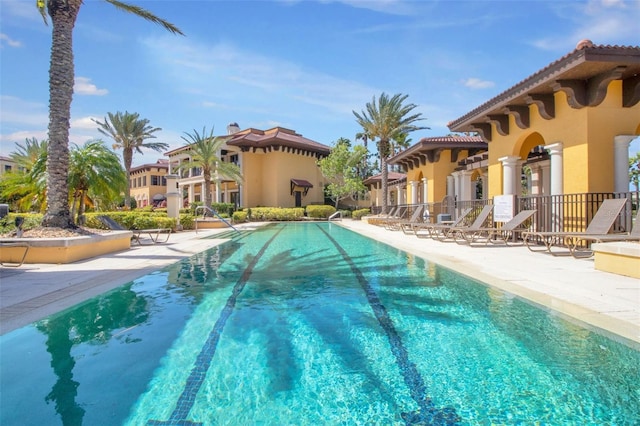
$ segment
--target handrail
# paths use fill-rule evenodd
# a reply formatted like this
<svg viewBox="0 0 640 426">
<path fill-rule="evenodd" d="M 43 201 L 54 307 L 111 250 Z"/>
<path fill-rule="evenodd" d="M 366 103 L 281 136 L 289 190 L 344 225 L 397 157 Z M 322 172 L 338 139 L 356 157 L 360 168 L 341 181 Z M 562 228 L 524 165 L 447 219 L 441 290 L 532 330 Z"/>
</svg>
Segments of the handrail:
<svg viewBox="0 0 640 426">
<path fill-rule="evenodd" d="M 340 221 L 342 218 L 342 211 L 336 211 L 336 212 L 329 216 L 328 221 L 332 221 L 330 220 L 337 218 L 339 215 Z"/>
<path fill-rule="evenodd" d="M 207 206 L 202 205 L 204 206 L 197 206 L 195 210 L 196 215 L 197 217 L 198 210 L 201 209 L 205 210 L 205 214 L 207 211 L 216 216 L 224 223 L 231 228 L 237 232 L 240 232 L 236 228 L 223 218 L 219 215 L 217 211 Z M 196 234 L 198 230 L 197 225 L 197 220 L 195 220 L 195 226 Z M 203 212 L 203 216 L 204 218 L 204 214 Z"/>
</svg>

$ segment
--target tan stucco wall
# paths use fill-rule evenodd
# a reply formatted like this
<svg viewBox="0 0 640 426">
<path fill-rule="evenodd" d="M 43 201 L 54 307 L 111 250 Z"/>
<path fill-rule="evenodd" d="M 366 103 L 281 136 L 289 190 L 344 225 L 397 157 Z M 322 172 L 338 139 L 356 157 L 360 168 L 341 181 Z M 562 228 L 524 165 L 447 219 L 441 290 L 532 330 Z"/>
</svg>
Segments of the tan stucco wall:
<svg viewBox="0 0 640 426">
<path fill-rule="evenodd" d="M 165 185 L 151 185 L 151 176 L 153 175 L 162 177 L 167 175 L 167 169 L 161 168 L 151 167 L 151 169 L 140 170 L 131 175 L 131 179 L 137 179 L 140 177 L 146 176 L 146 185 L 144 186 L 130 188 L 130 196 L 138 201 L 146 200 L 147 204 L 152 204 L 154 196 L 158 194 L 165 195 L 167 190 Z M 138 206 L 138 207 L 142 207 L 139 201 Z"/>
<path fill-rule="evenodd" d="M 439 202 L 446 196 L 447 186 L 447 176 L 451 174 L 457 167 L 457 161 L 451 162 L 451 150 L 444 150 L 440 155 L 439 161 L 432 163 L 427 163 L 415 169 L 407 171 L 407 201 L 410 205 L 417 202 L 412 199 L 412 190 L 410 182 L 415 181 L 420 181 L 422 177 L 427 179 L 428 192 L 426 201 L 430 203 Z M 459 160 L 466 158 L 468 155 L 467 151 L 461 151 L 457 158 Z M 423 191 L 420 188 L 418 192 Z"/>
<path fill-rule="evenodd" d="M 608 243 L 598 243 L 591 245 L 594 252 L 594 265 L 595 269 L 636 278 L 640 278 L 640 245 L 636 242 L 612 242 Z"/>
<path fill-rule="evenodd" d="M 110 233 L 92 236 L 83 236 L 79 237 L 43 239 L 33 238 L 12 239 L 3 240 L 0 252 L 0 262 L 5 263 L 17 263 L 22 259 L 24 252 L 24 247 L 13 247 L 14 242 L 25 243 L 30 246 L 24 260 L 26 264 L 42 263 L 51 264 L 62 264 L 71 263 L 105 254 L 126 250 L 130 248 L 132 231 L 114 231 Z"/>
<path fill-rule="evenodd" d="M 272 207 L 295 207 L 295 198 L 290 192 L 290 179 L 304 179 L 314 185 L 302 199 L 302 205 L 322 203 L 324 199 L 323 192 L 323 180 L 315 156 L 278 151 L 272 151 L 268 153 L 253 153 L 247 152 L 243 153 L 242 162 L 243 174 L 245 181 L 243 187 L 243 207 L 267 206 Z"/>
<path fill-rule="evenodd" d="M 565 92 L 556 92 L 555 97 L 555 118 L 547 120 L 540 116 L 537 106 L 530 105 L 530 128 L 522 129 L 517 126 L 513 116 L 509 116 L 509 133 L 506 137 L 499 134 L 493 124 L 492 129 L 493 137 L 489 145 L 489 197 L 502 194 L 502 164 L 497 160 L 501 157 L 519 155 L 523 160 L 531 147 L 527 143 L 530 136 L 537 132 L 546 145 L 561 142 L 563 146 L 563 193 L 572 193 L 613 191 L 614 136 L 636 134 L 640 121 L 640 103 L 630 108 L 622 108 L 622 82 L 617 80 L 610 83 L 606 98 L 599 106 L 576 109 L 569 106 Z"/>
</svg>

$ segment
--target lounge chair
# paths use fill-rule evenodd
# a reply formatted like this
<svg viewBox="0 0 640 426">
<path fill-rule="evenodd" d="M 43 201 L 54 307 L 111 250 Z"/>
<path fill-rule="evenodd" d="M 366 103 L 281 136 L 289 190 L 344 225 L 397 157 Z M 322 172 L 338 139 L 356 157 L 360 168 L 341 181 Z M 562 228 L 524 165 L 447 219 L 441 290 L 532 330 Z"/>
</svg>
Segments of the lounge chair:
<svg viewBox="0 0 640 426">
<path fill-rule="evenodd" d="M 401 230 L 403 225 L 406 224 L 418 223 L 421 221 L 422 215 L 424 208 L 425 207 L 421 205 L 417 206 L 412 215 L 409 219 L 404 219 L 390 220 L 386 221 L 384 225 L 386 229 L 395 231 L 396 230 Z"/>
<path fill-rule="evenodd" d="M 142 239 L 144 235 L 148 236 L 151 241 L 150 244 L 163 243 L 167 242 L 172 232 L 172 228 L 154 228 L 152 229 L 132 229 L 133 234 L 131 240 L 141 245 L 145 244 Z M 107 215 L 101 215 L 97 217 L 105 226 L 112 230 L 128 230 Z M 160 240 L 161 236 L 166 234 L 166 238 Z"/>
<path fill-rule="evenodd" d="M 590 248 L 590 244 L 594 243 L 628 241 L 633 241 L 640 242 L 640 210 L 639 210 L 633 223 L 631 231 L 626 233 L 610 233 L 599 235 L 570 235 L 565 238 L 565 244 L 569 249 L 573 257 L 578 258 L 584 258 L 593 256 L 593 252 Z M 582 243 L 589 243 L 589 247 L 585 248 L 582 248 Z"/>
<path fill-rule="evenodd" d="M 419 238 L 436 238 L 436 236 L 442 233 L 447 233 L 452 227 L 462 226 L 463 223 L 472 211 L 472 208 L 466 208 L 455 221 L 444 223 L 431 223 L 427 222 L 415 223 L 403 226 L 403 230 L 407 234 L 409 230 Z M 420 232 L 425 231 L 427 232 Z"/>
<path fill-rule="evenodd" d="M 398 208 L 399 207 L 392 207 L 390 211 L 388 213 L 384 214 L 381 213 L 377 215 L 371 216 L 368 217 L 368 223 L 371 224 L 378 225 L 378 221 L 385 220 L 389 218 L 394 217 L 395 213 Z"/>
<path fill-rule="evenodd" d="M 492 204 L 484 205 L 482 209 L 478 215 L 470 225 L 459 225 L 453 226 L 441 232 L 435 233 L 433 237 L 441 241 L 455 241 L 455 237 L 457 233 L 464 231 L 471 231 L 476 230 L 482 228 L 487 220 L 491 214 L 494 206 Z"/>
<path fill-rule="evenodd" d="M 523 210 L 517 214 L 510 220 L 506 222 L 500 227 L 495 227 L 465 228 L 456 229 L 453 233 L 453 238 L 457 241 L 463 241 L 471 245 L 479 239 L 485 240 L 485 246 L 489 243 L 501 243 L 509 246 L 509 240 L 514 240 L 516 235 L 526 230 L 522 227 L 523 223 L 534 214 L 537 210 Z"/>
<path fill-rule="evenodd" d="M 387 222 L 391 221 L 395 221 L 404 219 L 404 216 L 407 210 L 407 206 L 400 206 L 402 207 L 398 207 L 394 214 L 387 217 L 378 219 L 375 223 L 376 225 L 381 226 L 385 226 Z"/>
<path fill-rule="evenodd" d="M 551 247 L 558 245 L 561 240 L 565 243 L 569 240 L 573 241 L 579 237 L 592 237 L 609 235 L 611 229 L 616 219 L 627 201 L 626 197 L 619 199 L 606 199 L 602 203 L 584 232 L 540 231 L 526 231 L 522 233 L 524 243 L 530 251 L 537 252 L 546 252 L 556 256 L 562 254 L 574 254 L 570 244 L 568 247 L 570 253 L 554 252 Z M 544 246 L 542 249 L 532 247 L 532 243 L 539 247 L 538 241 Z M 578 245 L 572 242 L 574 248 Z"/>
</svg>

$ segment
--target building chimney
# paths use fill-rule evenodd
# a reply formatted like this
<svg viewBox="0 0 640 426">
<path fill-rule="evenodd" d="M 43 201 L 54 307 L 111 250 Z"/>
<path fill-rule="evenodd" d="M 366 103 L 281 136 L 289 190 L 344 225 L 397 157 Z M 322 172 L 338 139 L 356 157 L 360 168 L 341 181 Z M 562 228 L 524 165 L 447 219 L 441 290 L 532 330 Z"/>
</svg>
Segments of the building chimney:
<svg viewBox="0 0 640 426">
<path fill-rule="evenodd" d="M 240 131 L 240 129 L 239 125 L 235 122 L 232 122 L 228 124 L 227 129 L 228 135 L 231 135 L 239 131 Z"/>
</svg>

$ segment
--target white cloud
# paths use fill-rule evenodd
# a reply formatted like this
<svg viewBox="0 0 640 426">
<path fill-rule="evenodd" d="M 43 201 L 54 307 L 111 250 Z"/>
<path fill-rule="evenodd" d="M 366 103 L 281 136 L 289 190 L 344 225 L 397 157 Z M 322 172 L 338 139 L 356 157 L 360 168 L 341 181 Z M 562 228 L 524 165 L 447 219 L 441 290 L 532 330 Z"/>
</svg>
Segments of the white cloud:
<svg viewBox="0 0 640 426">
<path fill-rule="evenodd" d="M 100 121 L 103 120 L 98 117 L 87 116 L 82 118 L 73 119 L 70 124 L 71 130 L 88 129 L 97 130 L 98 126 L 93 120 L 96 119 Z"/>
<path fill-rule="evenodd" d="M 0 48 L 3 48 L 6 44 L 7 46 L 16 48 L 18 47 L 22 47 L 22 43 L 20 41 L 14 40 L 6 34 L 2 33 L 0 33 Z"/>
<path fill-rule="evenodd" d="M 491 88 L 495 86 L 495 83 L 491 81 L 483 80 L 476 78 L 469 78 L 464 81 L 463 82 L 464 86 L 468 87 L 474 90 L 482 89 Z"/>
<path fill-rule="evenodd" d="M 108 89 L 98 89 L 97 86 L 92 83 L 90 78 L 82 77 L 76 77 L 74 87 L 74 94 L 83 95 L 89 95 L 102 96 L 108 94 Z"/>
<path fill-rule="evenodd" d="M 397 15 L 414 15 L 417 11 L 417 7 L 420 6 L 420 2 L 400 0 L 338 0 L 338 2 L 343 3 L 352 7 L 366 9 L 381 13 Z M 331 3 L 335 0 L 323 0 L 322 3 Z"/>
<path fill-rule="evenodd" d="M 380 92 L 380 90 L 368 87 L 358 82 L 347 80 L 301 67 L 297 64 L 281 58 L 262 56 L 259 52 L 242 50 L 230 44 L 220 43 L 213 45 L 197 44 L 190 40 L 163 37 L 156 39 L 147 39 L 145 43 L 155 59 L 160 62 L 155 69 L 168 71 L 169 75 L 163 76 L 158 73 L 158 78 L 170 80 L 173 87 L 184 93 L 216 94 L 216 100 L 206 99 L 208 107 L 232 107 L 241 103 L 246 108 L 255 110 L 283 103 L 294 103 L 300 106 L 292 109 L 299 111 L 302 106 L 320 106 L 330 114 L 351 114 L 352 110 L 369 101 L 371 94 Z"/>
<path fill-rule="evenodd" d="M 566 22 L 567 32 L 558 31 L 551 36 L 534 40 L 531 44 L 539 49 L 553 51 L 569 51 L 574 49 L 580 40 L 588 39 L 597 45 L 610 44 L 618 40 L 627 38 L 633 40 L 637 39 L 638 33 L 638 22 L 640 22 L 640 1 L 627 2 L 623 0 L 593 0 L 586 3 L 582 2 L 557 2 L 551 9 L 560 19 Z"/>
</svg>

